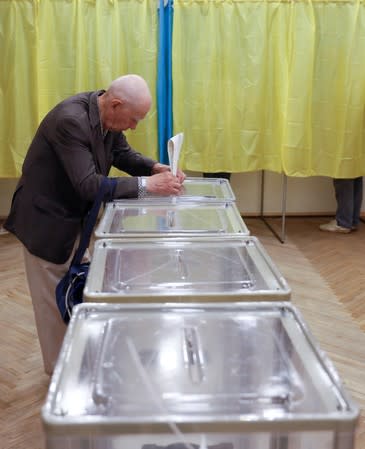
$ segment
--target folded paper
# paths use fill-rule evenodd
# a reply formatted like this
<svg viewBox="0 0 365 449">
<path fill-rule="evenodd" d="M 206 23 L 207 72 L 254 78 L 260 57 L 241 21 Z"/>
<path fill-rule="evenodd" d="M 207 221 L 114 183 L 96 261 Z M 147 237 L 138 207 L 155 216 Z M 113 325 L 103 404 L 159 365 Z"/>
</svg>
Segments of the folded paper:
<svg viewBox="0 0 365 449">
<path fill-rule="evenodd" d="M 168 150 L 169 164 L 173 175 L 176 176 L 178 167 L 178 165 L 182 143 L 183 143 L 184 133 L 179 133 L 168 140 Z"/>
</svg>

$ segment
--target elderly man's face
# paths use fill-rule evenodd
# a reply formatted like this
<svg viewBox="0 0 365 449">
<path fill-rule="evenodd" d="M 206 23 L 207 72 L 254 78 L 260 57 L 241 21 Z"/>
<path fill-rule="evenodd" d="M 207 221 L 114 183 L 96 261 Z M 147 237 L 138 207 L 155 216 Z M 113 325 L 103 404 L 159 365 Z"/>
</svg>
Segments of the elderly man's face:
<svg viewBox="0 0 365 449">
<path fill-rule="evenodd" d="M 149 102 L 136 106 L 127 104 L 120 101 L 115 101 L 111 106 L 110 112 L 106 125 L 108 130 L 115 131 L 124 131 L 130 129 L 134 130 L 138 124 L 140 120 L 144 119 L 150 108 Z"/>
</svg>

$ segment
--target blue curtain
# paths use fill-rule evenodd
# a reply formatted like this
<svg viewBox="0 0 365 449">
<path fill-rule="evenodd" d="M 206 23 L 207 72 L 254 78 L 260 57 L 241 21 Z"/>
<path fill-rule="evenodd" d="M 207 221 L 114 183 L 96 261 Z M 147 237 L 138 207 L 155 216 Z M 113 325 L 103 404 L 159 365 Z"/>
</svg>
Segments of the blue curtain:
<svg viewBox="0 0 365 449">
<path fill-rule="evenodd" d="M 168 164 L 167 145 L 167 141 L 173 135 L 172 122 L 173 124 L 172 105 L 172 35 L 173 13 L 173 0 L 160 0 L 158 17 L 159 21 L 158 65 L 157 70 L 157 111 L 158 133 L 159 157 L 160 162 Z"/>
</svg>

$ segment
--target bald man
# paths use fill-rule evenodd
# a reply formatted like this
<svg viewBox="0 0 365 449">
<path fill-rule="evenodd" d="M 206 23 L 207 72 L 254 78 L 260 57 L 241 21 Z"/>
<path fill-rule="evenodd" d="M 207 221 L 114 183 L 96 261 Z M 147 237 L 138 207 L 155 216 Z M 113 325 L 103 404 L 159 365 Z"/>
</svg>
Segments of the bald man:
<svg viewBox="0 0 365 449">
<path fill-rule="evenodd" d="M 175 178 L 167 166 L 144 156 L 129 146 L 123 131 L 135 129 L 139 121 L 144 119 L 151 106 L 151 95 L 147 83 L 139 75 L 125 75 L 114 80 L 107 90 L 81 93 L 64 100 L 53 108 L 42 121 L 31 143 L 22 167 L 22 174 L 13 196 L 11 210 L 4 227 L 18 238 L 24 246 L 25 267 L 45 369 L 48 374 L 52 373 L 66 329 L 56 305 L 55 292 L 56 285 L 66 272 L 73 256 L 82 227 L 82 223 L 90 208 L 103 179 L 113 166 L 132 176 L 118 178 L 113 198 L 138 198 L 149 192 L 164 195 L 174 195 L 179 193 L 185 176 L 180 170 Z"/>
</svg>

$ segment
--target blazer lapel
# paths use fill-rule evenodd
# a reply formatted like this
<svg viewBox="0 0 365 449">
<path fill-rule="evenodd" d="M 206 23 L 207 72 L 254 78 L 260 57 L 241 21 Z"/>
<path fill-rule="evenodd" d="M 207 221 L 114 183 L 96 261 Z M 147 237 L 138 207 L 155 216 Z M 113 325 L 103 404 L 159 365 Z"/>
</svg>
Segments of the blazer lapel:
<svg viewBox="0 0 365 449">
<path fill-rule="evenodd" d="M 99 112 L 98 108 L 97 99 L 98 95 L 99 95 L 105 91 L 100 90 L 92 93 L 90 97 L 89 104 L 89 114 L 91 130 L 91 149 L 94 159 L 97 170 L 99 173 L 107 175 L 109 165 L 106 159 L 107 157 L 105 149 L 105 143 L 101 132 L 101 128 Z M 109 137 L 107 135 L 106 139 Z"/>
</svg>

